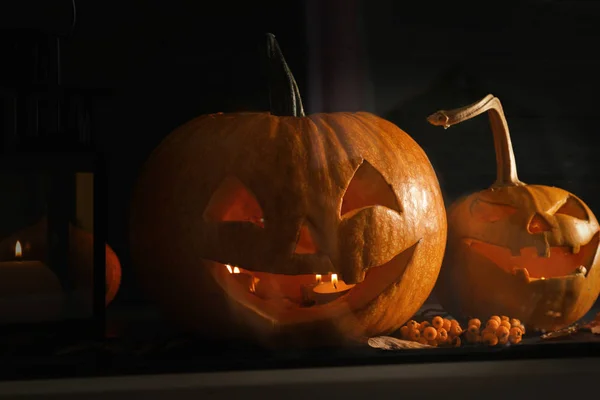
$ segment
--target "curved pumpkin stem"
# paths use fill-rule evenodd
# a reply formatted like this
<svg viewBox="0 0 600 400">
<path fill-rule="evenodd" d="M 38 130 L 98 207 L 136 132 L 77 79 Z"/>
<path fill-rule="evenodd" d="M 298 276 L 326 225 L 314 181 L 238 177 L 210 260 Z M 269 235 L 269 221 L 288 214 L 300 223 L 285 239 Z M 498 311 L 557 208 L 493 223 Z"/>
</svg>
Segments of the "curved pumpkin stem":
<svg viewBox="0 0 600 400">
<path fill-rule="evenodd" d="M 497 174 L 497 180 L 491 187 L 514 186 L 521 186 L 525 184 L 518 180 L 516 164 L 514 154 L 507 122 L 499 99 L 493 95 L 489 94 L 482 99 L 469 105 L 451 110 L 440 110 L 431 115 L 427 118 L 428 122 L 436 126 L 442 126 L 446 128 L 474 117 L 487 111 L 489 116 L 491 128 L 493 135 L 496 154 Z"/>
<path fill-rule="evenodd" d="M 292 73 L 287 64 L 274 35 L 268 32 L 267 38 L 268 75 L 269 85 L 270 106 L 271 114 L 281 116 L 287 116 L 304 117 L 305 115 L 301 98 L 298 86 Z"/>
</svg>

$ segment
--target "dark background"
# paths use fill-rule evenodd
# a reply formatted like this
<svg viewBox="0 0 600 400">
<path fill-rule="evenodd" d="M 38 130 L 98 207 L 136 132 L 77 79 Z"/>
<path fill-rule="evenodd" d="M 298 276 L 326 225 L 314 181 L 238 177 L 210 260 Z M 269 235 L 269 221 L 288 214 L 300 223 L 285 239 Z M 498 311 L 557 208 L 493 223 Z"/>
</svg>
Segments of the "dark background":
<svg viewBox="0 0 600 400">
<path fill-rule="evenodd" d="M 490 93 L 501 98 L 510 127 L 520 177 L 524 182 L 557 185 L 578 195 L 600 215 L 600 172 L 596 158 L 598 106 L 597 93 L 600 88 L 597 22 L 600 18 L 600 1 L 550 1 L 532 0 L 467 3 L 452 2 L 372 0 L 213 2 L 190 0 L 150 1 L 132 0 L 76 1 L 77 18 L 73 31 L 71 0 L 24 0 L 0 5 L 0 28 L 38 28 L 68 35 L 63 42 L 63 83 L 73 86 L 110 89 L 112 95 L 96 103 L 94 126 L 98 148 L 106 154 L 108 172 L 108 241 L 123 263 L 123 284 L 114 304 L 132 302 L 140 298 L 132 276 L 127 243 L 127 228 L 130 193 L 141 165 L 155 146 L 174 128 L 192 118 L 205 113 L 268 109 L 267 83 L 262 71 L 260 46 L 265 32 L 274 32 L 298 82 L 308 112 L 369 111 L 389 119 L 409 133 L 424 148 L 437 171 L 448 204 L 461 194 L 490 186 L 495 177 L 494 147 L 485 115 L 447 130 L 430 126 L 424 117 L 441 108 L 451 109 L 473 102 Z"/>
</svg>

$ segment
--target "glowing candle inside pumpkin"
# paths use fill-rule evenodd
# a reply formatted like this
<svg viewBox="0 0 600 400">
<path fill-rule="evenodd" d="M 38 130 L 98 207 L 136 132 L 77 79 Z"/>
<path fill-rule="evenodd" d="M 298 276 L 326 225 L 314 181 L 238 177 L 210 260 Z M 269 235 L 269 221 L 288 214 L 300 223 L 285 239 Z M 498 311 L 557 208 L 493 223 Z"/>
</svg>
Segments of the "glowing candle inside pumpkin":
<svg viewBox="0 0 600 400">
<path fill-rule="evenodd" d="M 234 275 L 236 280 L 245 287 L 252 293 L 256 293 L 256 284 L 258 283 L 259 279 L 255 277 L 250 273 L 242 272 L 238 266 L 232 267 L 231 265 L 225 264 L 226 267 L 230 274 Z"/>
<path fill-rule="evenodd" d="M 316 274 L 315 277 L 317 283 L 321 283 L 322 281 L 322 276 L 320 274 Z"/>
<path fill-rule="evenodd" d="M 337 274 L 332 274 L 331 277 L 331 282 L 335 289 L 337 289 L 338 281 L 338 279 Z"/>
<path fill-rule="evenodd" d="M 331 274 L 330 281 L 328 282 L 322 282 L 319 284 L 314 286 L 312 296 L 311 296 L 317 304 L 324 304 L 334 300 L 347 292 L 355 286 L 354 284 L 348 285 L 344 281 L 339 279 L 337 274 Z"/>
</svg>

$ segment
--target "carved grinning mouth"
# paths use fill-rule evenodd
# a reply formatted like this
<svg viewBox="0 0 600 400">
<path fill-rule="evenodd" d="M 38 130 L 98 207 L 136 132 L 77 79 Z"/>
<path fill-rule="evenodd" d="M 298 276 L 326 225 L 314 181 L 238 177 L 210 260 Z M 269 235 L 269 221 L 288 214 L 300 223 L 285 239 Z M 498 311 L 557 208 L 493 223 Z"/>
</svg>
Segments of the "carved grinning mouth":
<svg viewBox="0 0 600 400">
<path fill-rule="evenodd" d="M 400 281 L 404 273 L 412 262 L 414 253 L 421 240 L 400 253 L 386 263 L 368 270 L 363 281 L 355 285 L 341 296 L 324 303 L 309 307 L 303 306 L 302 286 L 315 282 L 315 275 L 289 275 L 255 272 L 238 267 L 238 273 L 230 273 L 226 264 L 210 261 L 213 275 L 216 281 L 230 298 L 268 319 L 277 320 L 280 324 L 339 317 L 344 312 L 363 308 L 392 285 Z"/>
<path fill-rule="evenodd" d="M 485 257 L 506 272 L 522 276 L 528 281 L 540 279 L 561 277 L 578 274 L 587 276 L 591 268 L 599 243 L 600 231 L 592 237 L 588 243 L 579 247 L 557 246 L 548 248 L 542 251 L 536 247 L 524 247 L 516 254 L 507 247 L 501 246 L 470 238 L 463 239 L 464 243 L 473 251 Z"/>
</svg>

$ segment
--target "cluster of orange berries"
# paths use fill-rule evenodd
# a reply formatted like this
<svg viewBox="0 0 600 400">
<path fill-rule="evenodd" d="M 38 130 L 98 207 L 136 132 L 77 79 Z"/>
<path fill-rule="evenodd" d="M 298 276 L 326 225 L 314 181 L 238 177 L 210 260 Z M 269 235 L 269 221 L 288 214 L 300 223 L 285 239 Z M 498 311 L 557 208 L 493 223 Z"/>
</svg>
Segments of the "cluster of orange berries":
<svg viewBox="0 0 600 400">
<path fill-rule="evenodd" d="M 467 330 L 465 336 L 468 343 L 482 343 L 489 346 L 504 345 L 508 343 L 515 344 L 519 343 L 526 331 L 524 325 L 517 319 L 504 316 L 493 316 L 488 319 L 483 330 L 479 319 L 473 319 L 469 320 Z"/>
<path fill-rule="evenodd" d="M 432 319 L 431 323 L 426 320 L 420 323 L 414 320 L 408 321 L 406 325 L 402 326 L 400 330 L 400 334 L 402 339 L 429 345 L 436 347 L 440 346 L 457 347 L 461 346 L 461 340 L 460 335 L 464 332 L 457 321 L 444 318 L 437 316 Z"/>
</svg>

